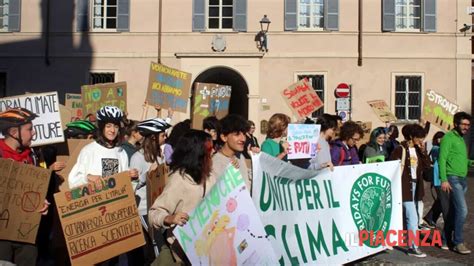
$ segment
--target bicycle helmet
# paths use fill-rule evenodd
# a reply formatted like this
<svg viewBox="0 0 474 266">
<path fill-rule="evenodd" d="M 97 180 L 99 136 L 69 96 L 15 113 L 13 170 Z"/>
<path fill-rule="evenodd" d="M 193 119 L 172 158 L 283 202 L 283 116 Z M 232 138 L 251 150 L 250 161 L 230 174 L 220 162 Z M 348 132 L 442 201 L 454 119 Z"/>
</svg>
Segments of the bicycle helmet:
<svg viewBox="0 0 474 266">
<path fill-rule="evenodd" d="M 96 116 L 98 122 L 120 124 L 118 123 L 122 122 L 123 117 L 123 113 L 121 109 L 115 106 L 104 106 L 97 111 Z"/>
<path fill-rule="evenodd" d="M 171 127 L 171 125 L 169 124 L 164 120 L 160 118 L 154 118 L 152 119 L 144 120 L 137 125 L 138 132 L 143 136 L 147 136 L 153 134 L 157 134 L 163 132 L 167 129 Z"/>
<path fill-rule="evenodd" d="M 97 128 L 94 124 L 89 121 L 85 120 L 77 120 L 66 124 L 65 135 L 70 138 L 71 137 L 76 137 L 80 135 L 85 135 L 94 134 L 97 129 Z"/>
<path fill-rule="evenodd" d="M 37 115 L 27 109 L 23 108 L 14 108 L 1 112 L 0 115 L 0 130 L 3 131 L 6 129 L 13 127 L 19 127 L 25 124 L 29 123 L 33 120 L 38 117 Z"/>
</svg>

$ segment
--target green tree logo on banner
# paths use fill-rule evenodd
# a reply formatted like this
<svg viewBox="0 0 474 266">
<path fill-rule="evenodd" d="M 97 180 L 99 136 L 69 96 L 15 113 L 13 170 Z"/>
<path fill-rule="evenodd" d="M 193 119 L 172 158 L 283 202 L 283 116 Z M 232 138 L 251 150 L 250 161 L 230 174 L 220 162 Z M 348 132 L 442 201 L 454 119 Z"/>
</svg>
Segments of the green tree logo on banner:
<svg viewBox="0 0 474 266">
<path fill-rule="evenodd" d="M 354 183 L 352 188 L 350 197 L 352 217 L 359 232 L 364 230 L 370 233 L 375 238 L 379 232 L 383 232 L 384 239 L 386 239 L 387 233 L 390 227 L 391 216 L 392 212 L 392 201 L 391 182 L 388 178 L 376 173 L 366 173 L 358 178 Z M 381 245 L 370 245 L 375 242 L 375 239 L 369 239 L 363 242 L 366 246 L 375 248 Z"/>
</svg>

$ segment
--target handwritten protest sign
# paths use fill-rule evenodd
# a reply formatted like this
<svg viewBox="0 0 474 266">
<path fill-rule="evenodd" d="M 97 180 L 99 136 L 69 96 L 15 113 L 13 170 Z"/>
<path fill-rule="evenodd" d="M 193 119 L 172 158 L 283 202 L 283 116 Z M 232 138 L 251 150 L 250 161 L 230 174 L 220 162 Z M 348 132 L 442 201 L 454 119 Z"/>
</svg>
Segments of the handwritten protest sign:
<svg viewBox="0 0 474 266">
<path fill-rule="evenodd" d="M 423 116 L 424 120 L 428 121 L 434 124 L 440 128 L 446 131 L 451 130 L 453 126 L 453 122 L 454 114 L 461 111 L 460 107 L 454 102 L 448 99 L 442 95 L 432 90 L 428 90 L 425 95 L 426 96 L 424 101 L 423 108 Z"/>
<path fill-rule="evenodd" d="M 334 171 L 326 170 L 314 172 L 291 165 L 264 153 L 252 156 L 253 168 L 253 181 L 252 198 L 264 226 L 281 265 L 336 265 L 345 264 L 384 250 L 386 247 L 379 244 L 372 245 L 369 240 L 359 243 L 359 231 L 368 231 L 381 232 L 389 241 L 396 242 L 399 235 L 390 235 L 388 230 L 403 230 L 400 167 L 400 161 L 394 161 L 375 164 L 364 164 L 334 167 Z"/>
<path fill-rule="evenodd" d="M 10 108 L 16 108 L 20 107 L 25 108 L 39 116 L 32 121 L 36 135 L 33 137 L 32 146 L 37 146 L 62 142 L 64 141 L 64 136 L 61 124 L 61 119 L 58 96 L 57 92 L 46 92 L 48 93 L 20 95 L 6 98 L 0 98 L 0 112 Z M 0 135 L 0 137 L 4 137 Z"/>
<path fill-rule="evenodd" d="M 288 105 L 292 111 L 299 119 L 303 119 L 311 114 L 320 108 L 323 107 L 323 103 L 315 91 L 310 84 L 306 79 L 303 79 L 293 84 L 287 88 L 282 91 L 282 95 Z"/>
<path fill-rule="evenodd" d="M 82 107 L 84 116 L 87 116 L 89 114 L 95 114 L 97 110 L 104 106 L 109 105 L 115 106 L 119 107 L 122 111 L 127 112 L 127 86 L 126 82 L 120 82 L 118 83 L 110 83 L 90 85 L 85 85 L 81 87 L 82 103 Z"/>
<path fill-rule="evenodd" d="M 395 115 L 391 112 L 388 106 L 385 101 L 381 100 L 372 100 L 374 101 L 370 101 L 366 102 L 371 106 L 372 109 L 376 114 L 382 122 L 388 122 L 397 121 L 397 119 Z"/>
<path fill-rule="evenodd" d="M 67 247 L 72 265 L 92 265 L 124 253 L 144 244 L 144 236 L 135 201 L 134 193 L 127 171 L 101 179 L 102 185 L 91 183 L 66 191 L 59 192 L 54 195 Z"/>
<path fill-rule="evenodd" d="M 0 159 L 0 239 L 30 243 L 35 243 L 41 216 L 37 211 L 43 208 L 49 182 L 51 171 L 46 169 L 14 161 L 9 159 Z"/>
<path fill-rule="evenodd" d="M 187 256 L 192 265 L 276 265 L 277 261 L 270 242 L 267 238 L 266 234 L 249 193 L 246 188 L 244 180 L 238 170 L 230 166 L 219 180 L 217 184 L 213 186 L 208 194 L 189 215 L 189 221 L 182 227 L 178 226 L 173 232 Z"/>
<path fill-rule="evenodd" d="M 187 111 L 188 100 L 190 96 L 191 81 L 192 75 L 189 73 L 160 64 L 151 62 L 151 64 L 147 94 L 146 100 L 153 105 L 157 104 L 166 109 L 171 108 L 175 111 L 186 113 Z"/>
<path fill-rule="evenodd" d="M 205 83 L 195 83 L 194 96 L 194 105 L 192 119 L 192 127 L 195 129 L 202 129 L 202 123 L 205 118 L 209 116 L 215 116 L 219 119 L 223 118 L 228 114 L 232 89 L 230 86 L 217 84 Z"/>
<path fill-rule="evenodd" d="M 162 193 L 168 179 L 168 170 L 166 164 L 161 164 L 154 170 L 149 172 L 147 176 L 146 184 L 147 184 L 146 188 L 147 192 L 147 204 L 148 204 L 147 208 L 149 209 L 153 204 L 158 196 Z"/>
<path fill-rule="evenodd" d="M 71 110 L 72 112 L 72 116 L 71 121 L 74 121 L 78 119 L 82 119 L 84 116 L 82 108 L 82 98 L 81 94 L 66 93 L 65 96 L 65 106 Z M 70 122 L 68 121 L 63 121 L 66 122 Z"/>
<path fill-rule="evenodd" d="M 316 156 L 317 148 L 317 143 L 319 138 L 320 132 L 320 125 L 312 124 L 288 124 L 288 135 L 287 140 L 289 144 L 289 148 L 288 159 L 303 159 L 312 158 Z"/>
</svg>

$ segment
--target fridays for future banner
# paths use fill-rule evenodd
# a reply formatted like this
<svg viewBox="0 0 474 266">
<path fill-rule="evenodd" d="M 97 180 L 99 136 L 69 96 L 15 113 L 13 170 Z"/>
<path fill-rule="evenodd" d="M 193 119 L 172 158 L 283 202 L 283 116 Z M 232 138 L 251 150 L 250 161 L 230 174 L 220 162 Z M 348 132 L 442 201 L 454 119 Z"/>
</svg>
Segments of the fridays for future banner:
<svg viewBox="0 0 474 266">
<path fill-rule="evenodd" d="M 402 230 L 402 217 L 400 167 L 399 161 L 394 161 L 376 164 L 335 167 L 333 173 L 327 169 L 317 173 L 296 167 L 265 154 L 261 153 L 252 157 L 253 165 L 253 183 L 252 198 L 277 256 L 277 260 L 283 260 L 285 265 L 306 264 L 328 264 L 332 265 L 347 263 L 384 250 L 384 246 L 370 247 L 366 244 L 359 246 L 358 236 L 359 230 L 375 231 L 382 230 L 385 236 L 388 230 Z M 390 234 L 390 241 L 396 241 L 396 236 Z"/>
</svg>

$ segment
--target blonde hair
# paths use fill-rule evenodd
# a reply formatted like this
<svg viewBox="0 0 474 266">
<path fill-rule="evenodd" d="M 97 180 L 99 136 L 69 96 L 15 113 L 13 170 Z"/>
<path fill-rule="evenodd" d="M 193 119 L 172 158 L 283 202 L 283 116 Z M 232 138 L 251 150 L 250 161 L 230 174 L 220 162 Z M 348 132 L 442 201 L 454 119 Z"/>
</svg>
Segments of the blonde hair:
<svg viewBox="0 0 474 266">
<path fill-rule="evenodd" d="M 268 125 L 267 134 L 267 138 L 276 138 L 281 137 L 291 121 L 290 117 L 284 114 L 280 113 L 275 113 L 270 119 Z"/>
</svg>

